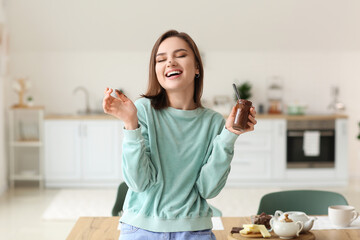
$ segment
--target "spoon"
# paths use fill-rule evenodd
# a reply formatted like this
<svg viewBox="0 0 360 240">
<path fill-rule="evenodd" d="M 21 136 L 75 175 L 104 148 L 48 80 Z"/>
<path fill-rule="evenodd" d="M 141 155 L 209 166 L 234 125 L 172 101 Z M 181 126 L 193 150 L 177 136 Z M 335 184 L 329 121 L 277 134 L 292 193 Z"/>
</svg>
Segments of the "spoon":
<svg viewBox="0 0 360 240">
<path fill-rule="evenodd" d="M 232 84 L 235 92 L 238 100 L 240 101 L 241 100 L 240 95 L 234 82 L 233 84 Z"/>
</svg>

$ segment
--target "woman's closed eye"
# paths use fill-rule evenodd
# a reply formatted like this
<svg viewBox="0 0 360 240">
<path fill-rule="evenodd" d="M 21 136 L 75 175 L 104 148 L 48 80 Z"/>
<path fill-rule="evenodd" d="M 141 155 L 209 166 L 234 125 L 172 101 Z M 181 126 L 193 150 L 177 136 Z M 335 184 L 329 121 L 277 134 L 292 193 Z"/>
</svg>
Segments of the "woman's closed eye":
<svg viewBox="0 0 360 240">
<path fill-rule="evenodd" d="M 158 57 L 157 59 L 156 57 L 156 62 L 158 63 L 167 61 L 167 58 L 165 57 Z M 188 55 L 185 53 L 180 53 L 176 55 L 173 57 L 180 58 L 184 58 Z"/>
<path fill-rule="evenodd" d="M 164 58 L 159 58 L 155 60 L 157 61 L 155 62 L 163 62 L 167 60 Z"/>
<path fill-rule="evenodd" d="M 187 56 L 186 54 L 182 54 L 175 57 L 179 58 L 183 58 Z"/>
</svg>

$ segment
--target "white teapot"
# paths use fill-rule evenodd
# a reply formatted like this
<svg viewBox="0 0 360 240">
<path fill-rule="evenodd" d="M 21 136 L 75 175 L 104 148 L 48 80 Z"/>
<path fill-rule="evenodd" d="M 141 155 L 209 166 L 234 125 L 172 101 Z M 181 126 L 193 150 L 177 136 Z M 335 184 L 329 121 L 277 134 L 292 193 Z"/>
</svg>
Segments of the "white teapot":
<svg viewBox="0 0 360 240">
<path fill-rule="evenodd" d="M 290 239 L 294 237 L 298 237 L 303 228 L 303 223 L 300 221 L 294 222 L 293 220 L 289 219 L 287 214 L 284 214 L 285 218 L 280 220 L 279 216 L 275 216 L 270 220 L 270 224 L 274 233 L 280 237 L 282 239 Z"/>
<path fill-rule="evenodd" d="M 282 219 L 284 218 L 284 214 L 288 214 L 288 217 L 294 221 L 301 221 L 303 224 L 303 228 L 301 232 L 304 233 L 309 231 L 313 226 L 314 222 L 317 218 L 315 217 L 311 217 L 307 216 L 304 212 L 296 211 L 290 211 L 283 213 L 282 211 L 278 210 L 277 210 L 274 215 L 276 217 L 280 219 Z"/>
</svg>

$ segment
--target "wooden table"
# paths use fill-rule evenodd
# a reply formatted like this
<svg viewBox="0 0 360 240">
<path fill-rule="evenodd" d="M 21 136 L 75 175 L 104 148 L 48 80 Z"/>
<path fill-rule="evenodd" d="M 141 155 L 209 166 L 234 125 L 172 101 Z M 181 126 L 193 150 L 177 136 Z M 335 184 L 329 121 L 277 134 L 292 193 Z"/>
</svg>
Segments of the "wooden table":
<svg viewBox="0 0 360 240">
<path fill-rule="evenodd" d="M 66 240 L 118 240 L 120 233 L 118 229 L 119 217 L 80 217 L 71 231 Z M 339 230 L 314 230 L 310 231 L 315 235 L 316 240 L 356 240 L 360 239 L 360 229 L 343 229 Z M 225 230 L 213 231 L 215 235 L 217 240 L 226 240 L 230 232 L 232 227 L 241 226 L 246 223 L 250 223 L 250 217 L 222 217 L 222 222 Z"/>
</svg>

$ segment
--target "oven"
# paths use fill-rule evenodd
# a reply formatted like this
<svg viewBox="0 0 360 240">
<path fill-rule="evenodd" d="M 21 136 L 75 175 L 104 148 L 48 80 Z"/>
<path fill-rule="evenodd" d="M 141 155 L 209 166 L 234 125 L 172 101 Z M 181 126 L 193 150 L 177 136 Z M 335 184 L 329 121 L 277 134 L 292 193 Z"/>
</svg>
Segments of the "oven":
<svg viewBox="0 0 360 240">
<path fill-rule="evenodd" d="M 334 168 L 335 164 L 335 120 L 287 120 L 287 168 Z"/>
</svg>

